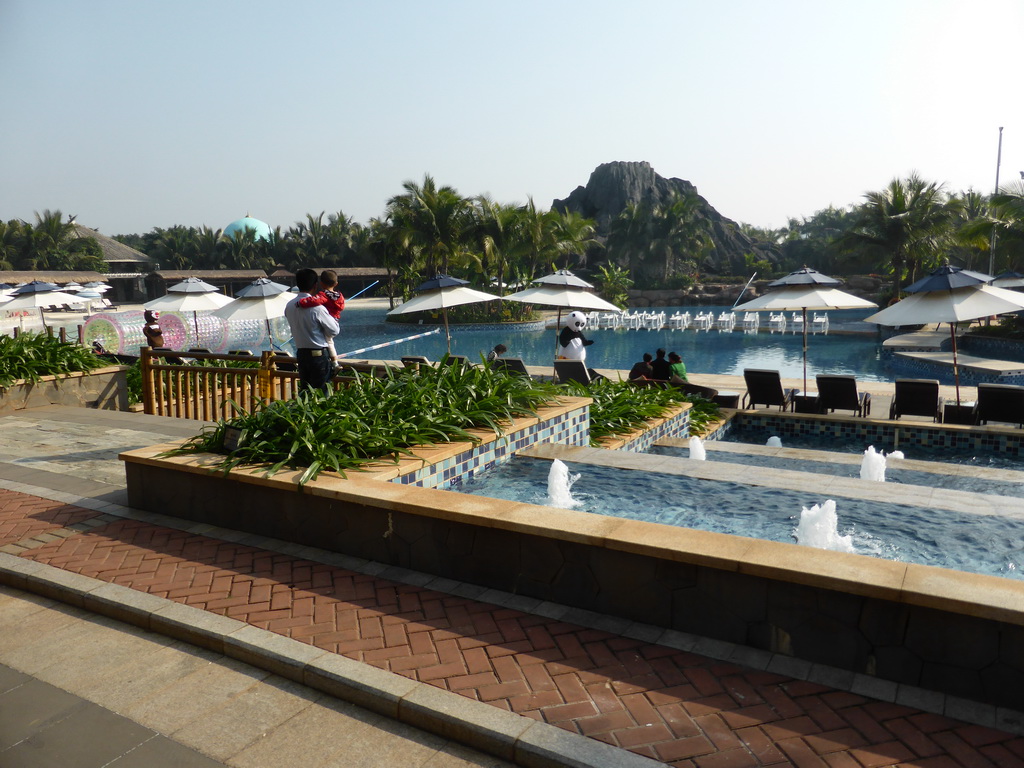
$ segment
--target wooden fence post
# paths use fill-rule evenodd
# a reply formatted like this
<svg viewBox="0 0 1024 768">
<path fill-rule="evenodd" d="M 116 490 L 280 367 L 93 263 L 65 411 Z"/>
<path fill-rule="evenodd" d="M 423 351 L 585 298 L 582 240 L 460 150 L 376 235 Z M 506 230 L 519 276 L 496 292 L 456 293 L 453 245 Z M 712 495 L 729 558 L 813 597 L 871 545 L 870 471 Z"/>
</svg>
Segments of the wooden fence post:
<svg viewBox="0 0 1024 768">
<path fill-rule="evenodd" d="M 268 402 L 274 399 L 274 390 L 272 382 L 272 373 L 276 366 L 273 359 L 274 355 L 273 351 L 265 351 L 261 353 L 260 365 L 257 376 L 258 388 L 258 395 L 261 400 Z"/>
<path fill-rule="evenodd" d="M 155 399 L 154 373 L 152 369 L 152 364 L 151 347 L 147 346 L 140 346 L 140 368 L 142 381 L 144 412 L 151 415 L 156 414 Z"/>
</svg>

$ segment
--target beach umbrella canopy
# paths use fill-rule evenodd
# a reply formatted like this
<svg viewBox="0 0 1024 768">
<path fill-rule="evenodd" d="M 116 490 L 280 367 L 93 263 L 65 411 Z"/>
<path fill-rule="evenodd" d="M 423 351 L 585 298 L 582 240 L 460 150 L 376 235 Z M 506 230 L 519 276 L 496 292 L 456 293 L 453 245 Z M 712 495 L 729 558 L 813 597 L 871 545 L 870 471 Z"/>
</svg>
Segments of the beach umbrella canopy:
<svg viewBox="0 0 1024 768">
<path fill-rule="evenodd" d="M 949 290 L 979 284 L 989 283 L 994 279 L 990 275 L 963 269 L 949 265 L 945 265 L 934 270 L 925 277 L 903 289 L 903 292 L 912 294 L 923 292 Z"/>
<path fill-rule="evenodd" d="M 1014 271 L 1008 271 L 998 275 L 992 280 L 990 284 L 996 287 L 1007 288 L 1011 288 L 1024 287 L 1024 275 Z"/>
<path fill-rule="evenodd" d="M 220 293 L 212 286 L 207 287 L 213 288 L 212 292 L 204 290 L 200 292 L 193 290 L 186 290 L 176 291 L 143 304 L 144 309 L 166 312 L 193 312 L 196 342 L 199 342 L 198 312 L 218 309 L 232 302 L 231 298 Z M 188 280 L 194 280 L 205 285 L 209 285 L 195 278 L 188 278 Z M 169 291 L 175 290 L 172 286 Z"/>
<path fill-rule="evenodd" d="M 746 311 L 801 311 L 803 320 L 803 392 L 807 393 L 807 310 L 819 311 L 869 308 L 878 307 L 875 303 L 834 288 L 842 282 L 806 267 L 768 285 L 779 288 L 732 309 L 737 312 Z"/>
<path fill-rule="evenodd" d="M 274 282 L 267 278 L 258 278 L 247 286 L 237 292 L 235 298 L 237 299 L 257 297 L 266 297 L 273 296 L 288 292 L 289 286 Z"/>
<path fill-rule="evenodd" d="M 51 292 L 60 290 L 56 284 L 51 282 L 36 280 L 30 282 L 19 284 L 14 292 L 19 295 L 29 293 Z"/>
<path fill-rule="evenodd" d="M 229 320 L 256 320 L 267 321 L 284 316 L 284 309 L 295 297 L 285 290 L 276 294 L 264 296 L 251 296 L 237 298 L 211 312 L 211 316 Z"/>
<path fill-rule="evenodd" d="M 283 317 L 285 313 L 285 307 L 296 297 L 288 291 L 287 286 L 275 284 L 279 290 L 253 284 L 242 290 L 234 300 L 212 312 L 211 316 L 230 321 L 259 320 L 265 323 L 268 338 L 273 348 L 274 344 L 271 326 L 271 320 Z M 265 290 L 276 290 L 276 293 L 260 293 Z M 250 288 L 254 288 L 246 296 L 241 294 Z M 265 279 L 261 277 L 257 283 Z"/>
<path fill-rule="evenodd" d="M 76 295 L 57 290 L 55 284 L 38 281 L 34 281 L 17 289 L 5 299 L 1 306 L 6 311 L 13 311 L 27 309 L 38 309 L 43 326 L 46 327 L 43 309 L 51 307 L 80 303 L 80 299 Z M 45 285 L 53 286 L 49 289 L 39 287 Z"/>
<path fill-rule="evenodd" d="M 556 357 L 558 348 L 557 341 L 562 309 L 578 309 L 622 313 L 620 308 L 587 289 L 594 287 L 568 270 L 559 270 L 552 274 L 535 280 L 539 285 L 505 296 L 503 300 L 547 306 L 558 307 L 558 314 L 556 324 Z"/>
<path fill-rule="evenodd" d="M 767 287 L 774 288 L 798 285 L 802 286 L 809 285 L 818 285 L 837 286 L 842 284 L 841 280 L 826 275 L 806 266 L 801 269 L 795 271 L 784 277 L 772 282 Z"/>
<path fill-rule="evenodd" d="M 391 310 L 386 314 L 397 315 L 425 311 L 441 311 L 443 316 L 448 352 L 451 353 L 451 340 L 448 323 L 447 311 L 449 307 L 498 300 L 499 296 L 474 289 L 468 287 L 468 281 L 444 275 L 439 275 L 417 286 L 417 292 L 423 291 L 419 295 Z"/>
<path fill-rule="evenodd" d="M 550 275 L 536 279 L 534 282 L 544 285 L 586 289 L 593 288 L 594 286 L 568 270 L 563 269 L 557 271 Z"/>
<path fill-rule="evenodd" d="M 972 320 L 1024 309 L 1024 295 L 980 282 L 975 282 L 962 287 L 915 293 L 900 301 L 866 318 L 867 322 L 890 326 L 920 325 L 930 323 L 949 323 L 950 327 L 957 405 L 960 405 L 959 377 L 955 326 L 958 322 Z"/>
<path fill-rule="evenodd" d="M 197 294 L 219 292 L 216 287 L 196 277 L 190 277 L 172 286 L 167 289 L 169 293 L 180 293 Z"/>
</svg>

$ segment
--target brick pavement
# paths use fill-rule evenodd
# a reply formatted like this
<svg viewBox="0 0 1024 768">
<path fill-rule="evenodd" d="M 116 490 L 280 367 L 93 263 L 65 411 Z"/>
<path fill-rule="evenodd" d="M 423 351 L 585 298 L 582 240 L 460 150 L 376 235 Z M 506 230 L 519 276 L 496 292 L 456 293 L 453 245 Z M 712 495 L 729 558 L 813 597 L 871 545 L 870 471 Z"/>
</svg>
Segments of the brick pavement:
<svg viewBox="0 0 1024 768">
<path fill-rule="evenodd" d="M 118 518 L 13 491 L 0 490 L 0 548 L 33 560 L 230 617 L 404 676 L 678 766 L 701 768 L 784 765 L 871 768 L 878 766 L 1024 766 L 1024 738 L 898 705 L 605 632 L 254 547 L 133 520 Z"/>
</svg>

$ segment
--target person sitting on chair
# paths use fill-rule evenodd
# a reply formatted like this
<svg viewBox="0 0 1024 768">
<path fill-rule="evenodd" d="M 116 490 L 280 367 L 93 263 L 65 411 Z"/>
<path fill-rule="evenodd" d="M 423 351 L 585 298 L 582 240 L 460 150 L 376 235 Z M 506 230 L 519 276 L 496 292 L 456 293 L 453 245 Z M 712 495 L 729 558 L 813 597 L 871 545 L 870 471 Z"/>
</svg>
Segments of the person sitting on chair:
<svg viewBox="0 0 1024 768">
<path fill-rule="evenodd" d="M 652 378 L 659 380 L 665 381 L 670 379 L 672 374 L 670 362 L 665 359 L 666 351 L 660 347 L 656 352 L 656 357 L 651 363 L 653 374 Z"/>
<path fill-rule="evenodd" d="M 634 364 L 631 369 L 628 375 L 628 379 L 632 380 L 641 379 L 649 379 L 653 378 L 653 369 L 651 363 L 653 359 L 651 353 L 644 353 L 642 361 Z"/>
<path fill-rule="evenodd" d="M 669 379 L 673 384 L 688 382 L 686 368 L 680 356 L 675 352 L 670 352 L 668 358 L 671 374 Z"/>
<path fill-rule="evenodd" d="M 486 362 L 492 362 L 503 355 L 504 355 L 507 350 L 506 346 L 499 343 L 494 347 L 492 351 L 487 354 L 486 358 Z"/>
</svg>

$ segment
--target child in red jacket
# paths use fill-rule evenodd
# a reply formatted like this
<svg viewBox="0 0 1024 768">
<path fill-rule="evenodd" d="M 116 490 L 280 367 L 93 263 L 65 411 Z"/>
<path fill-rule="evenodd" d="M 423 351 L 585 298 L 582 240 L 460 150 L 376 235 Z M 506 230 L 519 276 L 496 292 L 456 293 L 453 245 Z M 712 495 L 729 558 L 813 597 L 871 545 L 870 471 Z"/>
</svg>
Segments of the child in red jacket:
<svg viewBox="0 0 1024 768">
<path fill-rule="evenodd" d="M 339 319 L 345 305 L 345 298 L 337 289 L 338 281 L 336 273 L 332 270 L 324 270 L 320 276 L 321 291 L 314 295 L 299 300 L 299 306 L 307 309 L 316 306 L 323 305 L 328 312 L 335 320 Z M 337 355 L 333 337 L 328 339 L 334 365 L 338 367 Z"/>
</svg>

